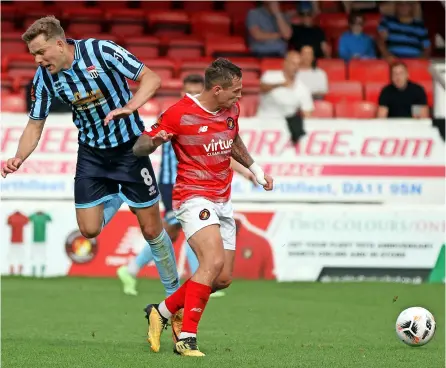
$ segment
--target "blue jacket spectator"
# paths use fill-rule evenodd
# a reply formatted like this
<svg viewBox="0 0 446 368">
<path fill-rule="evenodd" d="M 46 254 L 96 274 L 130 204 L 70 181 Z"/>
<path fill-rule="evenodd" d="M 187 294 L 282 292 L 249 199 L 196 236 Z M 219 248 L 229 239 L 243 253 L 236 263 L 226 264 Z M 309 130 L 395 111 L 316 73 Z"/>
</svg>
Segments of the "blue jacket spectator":
<svg viewBox="0 0 446 368">
<path fill-rule="evenodd" d="M 430 53 L 430 41 L 428 37 L 428 32 L 422 21 L 414 18 L 414 4 L 407 2 L 396 2 L 396 17 L 388 16 L 383 18 L 378 28 L 380 36 L 380 40 L 378 44 L 380 50 L 384 58 L 392 62 L 394 58 L 428 58 Z"/>
<path fill-rule="evenodd" d="M 247 17 L 248 39 L 249 46 L 252 53 L 259 57 L 269 56 L 272 57 L 279 57 L 284 56 L 287 51 L 288 44 L 292 31 L 289 20 L 285 15 L 281 12 L 279 2 L 275 1 L 265 1 L 263 5 L 255 9 L 250 10 Z"/>
<path fill-rule="evenodd" d="M 350 30 L 344 33 L 339 40 L 339 48 L 338 53 L 340 57 L 346 61 L 353 59 L 363 59 L 376 58 L 376 53 L 373 39 L 368 35 L 363 33 L 364 20 L 363 16 L 357 13 L 356 14 L 352 13 L 349 17 Z"/>
</svg>

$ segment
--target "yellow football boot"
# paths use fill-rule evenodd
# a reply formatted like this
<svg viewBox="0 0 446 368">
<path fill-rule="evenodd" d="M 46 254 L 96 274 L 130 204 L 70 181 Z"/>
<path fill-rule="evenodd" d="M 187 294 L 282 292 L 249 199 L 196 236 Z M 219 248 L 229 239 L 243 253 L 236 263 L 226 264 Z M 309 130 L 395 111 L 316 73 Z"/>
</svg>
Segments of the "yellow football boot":
<svg viewBox="0 0 446 368">
<path fill-rule="evenodd" d="M 144 310 L 146 313 L 146 317 L 148 321 L 148 325 L 147 340 L 149 343 L 153 352 L 159 352 L 161 343 L 160 342 L 160 338 L 162 333 L 164 329 L 167 329 L 168 319 L 163 317 L 158 310 L 158 304 L 149 304 Z"/>
<path fill-rule="evenodd" d="M 171 316 L 171 320 L 172 334 L 172 338 L 175 345 L 179 340 L 179 336 L 181 332 L 183 323 L 183 319 L 184 309 L 181 309 Z"/>
<path fill-rule="evenodd" d="M 197 341 L 196 337 L 187 337 L 187 338 L 179 340 L 176 344 L 174 350 L 175 353 L 183 356 L 198 357 L 203 357 L 206 355 L 200 351 L 197 345 Z"/>
</svg>

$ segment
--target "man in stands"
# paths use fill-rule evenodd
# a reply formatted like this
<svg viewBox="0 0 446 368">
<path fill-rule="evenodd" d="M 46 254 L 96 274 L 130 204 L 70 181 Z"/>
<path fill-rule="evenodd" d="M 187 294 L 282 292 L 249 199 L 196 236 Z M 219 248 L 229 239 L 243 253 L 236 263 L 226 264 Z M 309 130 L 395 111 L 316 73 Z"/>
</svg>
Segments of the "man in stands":
<svg viewBox="0 0 446 368">
<path fill-rule="evenodd" d="M 424 88 L 420 85 L 409 80 L 407 66 L 401 62 L 397 62 L 391 66 L 391 75 L 392 83 L 384 87 L 379 97 L 379 101 L 378 118 L 429 118 L 429 109 L 427 103 L 427 97 Z"/>
<path fill-rule="evenodd" d="M 316 59 L 326 57 L 330 57 L 331 53 L 331 48 L 327 42 L 324 31 L 318 26 L 314 24 L 314 15 L 312 9 L 304 9 L 299 12 L 301 19 L 301 24 L 295 25 L 292 28 L 292 35 L 289 41 L 290 49 L 299 50 L 305 45 L 309 45 L 313 48 L 314 54 Z"/>
<path fill-rule="evenodd" d="M 288 41 L 291 37 L 292 31 L 288 17 L 282 12 L 278 1 L 264 1 L 262 6 L 255 9 L 250 10 L 247 17 L 248 41 L 251 52 L 259 57 L 283 57 L 287 50 Z"/>
<path fill-rule="evenodd" d="M 305 117 L 310 117 L 314 107 L 312 96 L 309 90 L 297 77 L 301 60 L 298 51 L 289 51 L 284 61 L 284 65 L 283 70 L 268 70 L 262 75 L 260 84 L 261 96 L 258 111 L 258 116 L 265 118 L 286 118 L 295 115 L 299 113 Z"/>
<path fill-rule="evenodd" d="M 430 54 L 430 41 L 428 36 L 428 32 L 424 25 L 423 21 L 415 18 L 414 13 L 414 4 L 410 2 L 402 1 L 396 3 L 396 16 L 387 16 L 382 19 L 378 29 L 379 33 L 378 46 L 382 56 L 391 63 L 397 58 L 429 58 Z"/>
</svg>

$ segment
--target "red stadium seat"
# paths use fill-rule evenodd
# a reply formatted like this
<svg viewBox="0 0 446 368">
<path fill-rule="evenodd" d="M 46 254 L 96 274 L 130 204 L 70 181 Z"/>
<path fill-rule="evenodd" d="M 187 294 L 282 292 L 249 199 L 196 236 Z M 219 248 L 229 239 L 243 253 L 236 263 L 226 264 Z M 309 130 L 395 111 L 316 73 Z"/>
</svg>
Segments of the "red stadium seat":
<svg viewBox="0 0 446 368">
<path fill-rule="evenodd" d="M 139 59 L 146 58 L 157 58 L 159 55 L 159 51 L 158 47 L 154 46 L 135 45 L 127 46 L 127 50 L 134 55 Z"/>
<path fill-rule="evenodd" d="M 240 100 L 239 102 L 240 106 L 240 117 L 252 117 L 256 115 L 258 107 L 259 102 L 259 98 L 258 95 L 252 95 L 248 96 L 243 96 Z"/>
<path fill-rule="evenodd" d="M 162 112 L 164 111 L 176 103 L 182 98 L 180 97 L 157 97 L 156 99 L 160 105 L 161 110 Z"/>
<path fill-rule="evenodd" d="M 23 8 L 27 9 L 25 14 L 24 15 L 25 17 L 23 21 L 23 28 L 25 29 L 27 28 L 38 19 L 46 16 L 50 13 L 50 14 L 55 16 L 55 17 L 59 18 L 61 14 L 61 10 L 56 7 L 52 8 L 51 9 L 51 10 L 43 8 L 31 9 Z"/>
<path fill-rule="evenodd" d="M 112 9 L 117 9 L 123 10 L 125 11 L 128 6 L 128 1 L 105 1 L 101 0 L 96 2 L 95 6 L 100 8 L 104 10 L 105 11 Z"/>
<path fill-rule="evenodd" d="M 5 112 L 25 112 L 26 110 L 26 101 L 23 95 L 21 94 L 11 94 L 2 92 L 1 96 L 2 104 L 2 111 Z"/>
<path fill-rule="evenodd" d="M 314 103 L 314 110 L 312 114 L 312 117 L 319 118 L 331 118 L 334 116 L 333 109 L 333 104 L 328 101 L 319 100 L 315 100 Z"/>
<path fill-rule="evenodd" d="M 76 39 L 85 39 L 92 38 L 100 40 L 105 40 L 114 42 L 118 44 L 122 45 L 122 38 L 118 36 L 112 34 L 106 33 L 85 33 L 81 32 L 83 33 L 77 33 L 70 36 Z"/>
<path fill-rule="evenodd" d="M 1 23 L 1 32 L 10 32 L 14 31 L 15 26 L 13 21 L 6 20 L 2 20 Z"/>
<path fill-rule="evenodd" d="M 349 80 L 362 82 L 363 83 L 374 82 L 378 82 L 389 83 L 390 79 L 390 71 L 388 63 L 383 60 L 353 60 L 348 63 L 349 75 Z"/>
<path fill-rule="evenodd" d="M 183 78 L 185 74 L 189 74 L 192 73 L 197 74 L 204 75 L 204 70 L 212 63 L 213 59 L 211 58 L 200 58 L 202 59 L 191 61 L 183 61 L 180 66 L 180 77 Z"/>
<path fill-rule="evenodd" d="M 171 79 L 176 72 L 177 65 L 176 67 L 176 65 L 172 60 L 168 59 L 159 58 L 155 59 L 147 59 L 141 60 L 146 66 L 158 74 L 161 78 L 162 79 Z"/>
<path fill-rule="evenodd" d="M 200 40 L 196 38 L 179 38 L 175 39 L 171 39 L 166 42 L 167 48 L 168 46 L 167 56 L 171 58 L 180 59 L 188 59 L 199 58 L 203 55 L 204 43 Z"/>
<path fill-rule="evenodd" d="M 433 83 L 430 81 L 420 81 L 422 82 L 418 82 L 425 90 L 427 96 L 428 104 L 429 107 L 433 107 L 434 103 L 433 88 Z"/>
<path fill-rule="evenodd" d="M 111 9 L 105 12 L 105 18 L 107 23 L 111 24 L 110 29 L 110 33 L 122 36 L 136 36 L 144 34 L 145 20 L 146 16 L 145 16 L 144 12 L 139 9 L 119 9 Z"/>
<path fill-rule="evenodd" d="M 103 27 L 102 23 L 103 15 L 103 10 L 96 8 L 71 8 L 63 11 L 62 16 L 65 22 L 70 23 L 66 30 L 69 34 L 78 33 L 81 29 L 83 33 L 100 33 Z"/>
<path fill-rule="evenodd" d="M 240 37 L 233 37 L 223 38 L 219 37 L 217 38 L 207 38 L 205 46 L 205 52 L 206 56 L 217 57 L 221 56 L 225 57 L 249 55 L 244 39 Z"/>
<path fill-rule="evenodd" d="M 196 35 L 205 35 L 207 36 L 212 34 L 214 35 L 229 36 L 230 34 L 231 22 L 230 18 L 227 14 L 223 13 L 213 12 L 201 12 L 199 13 L 191 14 L 191 19 L 192 33 Z"/>
<path fill-rule="evenodd" d="M 377 104 L 379 103 L 379 97 L 382 90 L 387 84 L 383 83 L 368 83 L 364 85 L 365 93 L 365 101 L 371 102 Z"/>
<path fill-rule="evenodd" d="M 318 4 L 322 13 L 335 13 L 339 12 L 341 7 L 338 1 L 324 0 L 326 1 L 322 1 L 318 2 Z"/>
<path fill-rule="evenodd" d="M 159 46 L 161 42 L 159 38 L 158 37 L 150 36 L 135 36 L 137 37 L 132 37 L 126 38 L 125 42 L 126 46 L 154 46 L 158 47 Z"/>
<path fill-rule="evenodd" d="M 336 81 L 341 81 L 346 80 L 346 69 L 345 62 L 341 59 L 319 59 L 317 62 L 317 66 L 321 69 L 325 71 L 327 75 L 329 81 L 333 82 Z"/>
<path fill-rule="evenodd" d="M 140 7 L 145 10 L 153 11 L 157 11 L 164 10 L 164 11 L 169 10 L 172 8 L 172 1 L 168 0 L 164 0 L 162 1 L 141 1 L 140 3 Z"/>
<path fill-rule="evenodd" d="M 190 13 L 206 11 L 213 11 L 213 7 L 214 3 L 211 1 L 184 1 L 183 4 L 183 8 L 186 12 Z"/>
<path fill-rule="evenodd" d="M 149 13 L 147 17 L 149 24 L 153 31 L 167 30 L 171 31 L 174 30 L 180 32 L 186 32 L 188 28 L 190 22 L 189 17 L 186 12 L 176 11 L 155 11 Z"/>
<path fill-rule="evenodd" d="M 254 1 L 226 1 L 224 6 L 225 10 L 225 11 L 231 18 L 234 16 L 246 17 L 249 10 L 257 8 L 256 7 L 256 2 Z"/>
<path fill-rule="evenodd" d="M 374 103 L 363 101 L 357 101 L 353 102 L 338 102 L 335 106 L 335 111 L 336 117 L 341 118 L 371 119 L 376 118 L 377 110 L 378 106 Z"/>
<path fill-rule="evenodd" d="M 433 78 L 429 70 L 430 61 L 421 59 L 400 59 L 400 61 L 404 62 L 408 68 L 409 78 L 413 81 L 418 83 L 421 82 L 431 82 Z"/>
<path fill-rule="evenodd" d="M 347 14 L 343 13 L 337 13 L 327 14 L 321 13 L 318 18 L 319 18 L 319 24 L 321 28 L 339 29 L 343 29 L 348 28 L 348 19 Z"/>
<path fill-rule="evenodd" d="M 230 61 L 234 63 L 242 69 L 243 79 L 243 83 L 246 80 L 259 79 L 260 75 L 260 63 L 258 59 L 254 58 L 232 58 L 231 56 Z"/>
<path fill-rule="evenodd" d="M 139 109 L 138 108 L 138 112 L 143 115 L 153 116 L 157 116 L 160 114 L 161 110 L 159 102 L 155 99 L 152 99 L 148 101 Z"/>
<path fill-rule="evenodd" d="M 21 39 L 21 32 L 2 32 L 1 37 L 1 51 L 2 57 L 9 54 L 26 53 L 28 50 L 25 43 Z"/>
<path fill-rule="evenodd" d="M 354 81 L 345 81 L 343 82 L 337 82 L 329 83 L 329 93 L 325 96 L 325 100 L 335 103 L 343 101 L 363 101 L 363 95 L 362 84 L 358 82 Z"/>
<path fill-rule="evenodd" d="M 178 96 L 179 98 L 183 85 L 183 83 L 181 79 L 163 79 L 161 83 L 161 86 L 156 93 L 156 96 Z"/>
<path fill-rule="evenodd" d="M 2 58 L 2 71 L 4 72 L 12 70 L 17 70 L 30 69 L 35 70 L 37 67 L 33 56 L 28 53 L 21 53 L 19 54 L 13 54 L 7 55 Z"/>
<path fill-rule="evenodd" d="M 249 78 L 243 77 L 243 81 L 242 83 L 243 87 L 242 92 L 242 96 L 253 95 L 258 95 L 260 92 L 260 80 L 257 78 Z"/>
<path fill-rule="evenodd" d="M 4 92 L 8 92 L 10 93 L 14 91 L 14 78 L 8 74 L 6 73 L 1 73 L 1 91 Z"/>
<path fill-rule="evenodd" d="M 370 14 L 365 14 L 364 23 L 364 33 L 371 34 L 373 35 L 377 33 L 377 29 L 382 17 L 380 13 L 368 13 Z"/>
<path fill-rule="evenodd" d="M 262 74 L 263 73 L 268 70 L 282 70 L 283 68 L 283 59 L 277 58 L 263 58 L 260 65 L 261 69 Z"/>
<path fill-rule="evenodd" d="M 247 35 L 246 19 L 246 15 L 234 15 L 232 19 L 232 33 L 236 36 L 246 37 Z"/>
</svg>

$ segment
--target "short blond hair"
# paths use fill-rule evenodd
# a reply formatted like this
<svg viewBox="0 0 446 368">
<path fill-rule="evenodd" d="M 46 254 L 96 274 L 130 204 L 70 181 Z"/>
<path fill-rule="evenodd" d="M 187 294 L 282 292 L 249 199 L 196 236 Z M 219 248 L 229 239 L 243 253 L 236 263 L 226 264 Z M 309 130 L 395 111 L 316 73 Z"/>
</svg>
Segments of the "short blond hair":
<svg viewBox="0 0 446 368">
<path fill-rule="evenodd" d="M 45 40 L 52 38 L 60 38 L 65 39 L 65 34 L 64 30 L 60 24 L 60 21 L 54 16 L 49 16 L 38 19 L 34 22 L 26 31 L 22 36 L 22 40 L 27 43 L 31 42 L 34 39 L 38 36 L 42 34 L 45 36 Z"/>
</svg>

